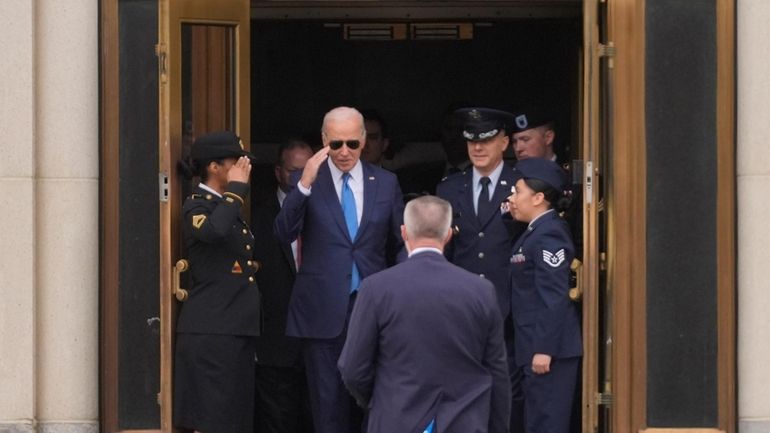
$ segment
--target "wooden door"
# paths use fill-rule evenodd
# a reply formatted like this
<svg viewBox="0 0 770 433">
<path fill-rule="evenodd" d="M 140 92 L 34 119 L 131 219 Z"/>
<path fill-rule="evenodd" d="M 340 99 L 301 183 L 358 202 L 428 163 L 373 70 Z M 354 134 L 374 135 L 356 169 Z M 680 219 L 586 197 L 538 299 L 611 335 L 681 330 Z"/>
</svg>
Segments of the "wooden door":
<svg viewBox="0 0 770 433">
<path fill-rule="evenodd" d="M 201 134 L 228 129 L 239 135 L 246 147 L 250 141 L 249 0 L 220 0 L 215 2 L 202 0 L 161 0 L 159 4 L 159 75 L 160 125 L 159 129 L 161 193 L 160 214 L 160 254 L 161 386 L 159 400 L 161 407 L 161 431 L 172 432 L 173 384 L 173 351 L 176 311 L 184 292 L 180 291 L 180 285 L 184 287 L 185 253 L 181 240 L 181 207 L 192 186 L 177 171 L 177 161 L 189 155 L 191 144 Z"/>
</svg>

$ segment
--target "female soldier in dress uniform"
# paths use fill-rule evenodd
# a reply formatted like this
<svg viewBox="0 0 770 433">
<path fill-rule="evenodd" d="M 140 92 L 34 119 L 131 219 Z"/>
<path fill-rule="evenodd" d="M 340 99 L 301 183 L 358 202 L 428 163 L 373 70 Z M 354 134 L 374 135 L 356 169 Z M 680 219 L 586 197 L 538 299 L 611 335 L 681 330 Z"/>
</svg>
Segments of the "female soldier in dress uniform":
<svg viewBox="0 0 770 433">
<path fill-rule="evenodd" d="M 565 433 L 569 431 L 572 402 L 582 354 L 581 329 L 577 307 L 569 298 L 570 265 L 575 253 L 571 233 L 558 212 L 568 206 L 569 200 L 564 197 L 565 180 L 562 169 L 554 162 L 539 158 L 531 158 L 517 162 L 515 169 L 519 178 L 508 200 L 510 214 L 518 220 L 530 224 L 514 245 L 511 260 L 512 315 L 514 326 L 515 362 L 523 377 L 524 411 L 525 432 L 530 433 Z"/>
<path fill-rule="evenodd" d="M 229 131 L 200 136 L 192 146 L 191 162 L 181 162 L 180 166 L 189 177 L 198 176 L 201 182 L 183 205 L 183 237 L 189 260 L 192 283 L 188 298 L 182 305 L 176 328 L 174 422 L 177 427 L 205 433 L 251 433 L 253 421 L 255 341 L 259 328 L 259 294 L 255 279 L 256 266 L 252 259 L 254 240 L 250 230 L 239 214 L 249 189 L 250 154 L 243 150 L 239 137 Z"/>
</svg>

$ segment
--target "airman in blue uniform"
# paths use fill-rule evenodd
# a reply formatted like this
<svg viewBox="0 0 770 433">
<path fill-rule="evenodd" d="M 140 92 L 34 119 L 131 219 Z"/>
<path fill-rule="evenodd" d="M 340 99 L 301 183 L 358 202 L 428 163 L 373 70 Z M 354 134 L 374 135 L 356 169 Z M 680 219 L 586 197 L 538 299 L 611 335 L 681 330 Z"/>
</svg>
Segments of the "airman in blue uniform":
<svg viewBox="0 0 770 433">
<path fill-rule="evenodd" d="M 569 431 L 572 405 L 582 352 L 581 329 L 577 306 L 569 299 L 570 265 L 575 255 L 575 249 L 569 229 L 558 213 L 570 201 L 564 196 L 565 180 L 563 170 L 555 162 L 539 158 L 528 158 L 517 163 L 515 170 L 519 178 L 509 198 L 509 209 L 514 218 L 529 225 L 514 245 L 510 261 L 511 312 L 514 324 L 515 364 L 523 376 L 524 412 L 525 429 L 527 433 L 565 433 Z"/>
</svg>

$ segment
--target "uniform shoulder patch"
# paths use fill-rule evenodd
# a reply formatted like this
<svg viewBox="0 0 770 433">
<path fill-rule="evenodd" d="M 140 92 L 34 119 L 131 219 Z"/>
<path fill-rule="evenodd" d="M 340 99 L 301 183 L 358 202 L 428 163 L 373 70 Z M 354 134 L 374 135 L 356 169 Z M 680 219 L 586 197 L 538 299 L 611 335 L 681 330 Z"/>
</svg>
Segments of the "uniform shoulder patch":
<svg viewBox="0 0 770 433">
<path fill-rule="evenodd" d="M 561 249 L 556 252 L 552 253 L 546 250 L 543 250 L 543 258 L 544 262 L 550 266 L 555 268 L 559 266 L 564 262 L 565 258 L 565 253 L 564 249 Z"/>
<path fill-rule="evenodd" d="M 192 222 L 193 226 L 197 229 L 200 229 L 204 223 L 207 218 L 208 217 L 204 214 L 197 214 L 199 215 L 194 215 L 192 218 Z"/>
</svg>

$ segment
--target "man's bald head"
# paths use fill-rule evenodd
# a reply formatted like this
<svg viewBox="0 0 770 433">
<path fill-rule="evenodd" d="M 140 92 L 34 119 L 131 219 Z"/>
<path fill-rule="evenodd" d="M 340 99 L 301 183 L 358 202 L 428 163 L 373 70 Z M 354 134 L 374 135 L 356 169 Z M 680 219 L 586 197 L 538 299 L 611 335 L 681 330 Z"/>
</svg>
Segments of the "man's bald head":
<svg viewBox="0 0 770 433">
<path fill-rule="evenodd" d="M 360 125 L 362 135 L 364 135 L 364 117 L 359 111 L 351 107 L 341 106 L 333 109 L 326 113 L 324 117 L 321 130 L 322 134 L 326 134 L 328 125 L 333 122 L 355 122 Z"/>
</svg>

